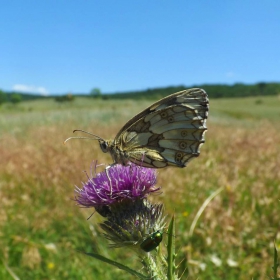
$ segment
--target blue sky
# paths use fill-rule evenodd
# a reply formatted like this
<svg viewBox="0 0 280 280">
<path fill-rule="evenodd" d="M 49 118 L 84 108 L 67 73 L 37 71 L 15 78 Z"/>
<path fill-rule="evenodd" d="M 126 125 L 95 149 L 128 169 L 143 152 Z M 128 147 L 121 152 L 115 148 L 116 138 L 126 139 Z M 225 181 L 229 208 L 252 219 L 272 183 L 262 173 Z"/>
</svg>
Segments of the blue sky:
<svg viewBox="0 0 280 280">
<path fill-rule="evenodd" d="M 68 93 L 88 93 L 93 88 L 98 87 L 105 93 L 145 89 L 147 88 L 182 85 L 190 86 L 204 83 L 219 83 L 232 84 L 236 82 L 250 83 L 261 82 L 280 81 L 280 0 L 257 1 L 241 0 L 192 1 L 188 0 L 171 1 L 157 0 L 128 1 L 62 0 L 28 1 L 28 0 L 1 1 L 0 32 L 0 89 L 9 91 L 14 90 L 45 94 Z"/>
</svg>

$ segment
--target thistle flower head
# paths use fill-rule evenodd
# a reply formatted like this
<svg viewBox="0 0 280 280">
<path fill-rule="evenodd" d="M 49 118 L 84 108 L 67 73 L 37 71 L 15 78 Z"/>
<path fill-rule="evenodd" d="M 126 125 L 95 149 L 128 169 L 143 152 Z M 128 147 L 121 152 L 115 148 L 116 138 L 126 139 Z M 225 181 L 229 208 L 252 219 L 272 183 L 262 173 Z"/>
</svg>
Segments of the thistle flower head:
<svg viewBox="0 0 280 280">
<path fill-rule="evenodd" d="M 83 188 L 75 188 L 78 195 L 75 199 L 80 206 L 87 207 L 93 207 L 97 210 L 105 211 L 107 207 L 126 199 L 132 200 L 145 198 L 150 193 L 159 190 L 159 188 L 155 188 L 156 178 L 156 174 L 154 169 L 142 167 L 131 163 L 130 165 L 126 166 L 118 164 L 111 166 L 101 173 L 96 174 L 94 178 L 90 178 L 86 183 L 83 183 Z"/>
<path fill-rule="evenodd" d="M 119 247 L 128 246 L 135 249 L 139 249 L 139 245 L 148 237 L 158 231 L 163 232 L 165 225 L 165 217 L 163 213 L 163 204 L 152 204 L 146 199 L 138 199 L 133 202 L 128 200 L 127 200 L 111 208 L 111 213 L 104 222 L 100 224 L 105 233 L 105 237 L 113 243 L 109 244 L 113 247 Z"/>
<path fill-rule="evenodd" d="M 145 244 L 154 240 L 147 239 L 152 233 L 152 238 L 157 232 L 161 233 L 165 225 L 165 218 L 163 214 L 163 204 L 151 204 L 147 199 L 148 194 L 160 190 L 155 187 L 156 179 L 156 173 L 154 169 L 142 167 L 132 163 L 127 166 L 116 164 L 95 175 L 93 178 L 89 178 L 87 182 L 83 184 L 83 188 L 75 188 L 78 195 L 76 198 L 78 205 L 85 207 L 94 207 L 97 212 L 106 219 L 100 225 L 104 232 L 105 237 L 111 241 L 111 246 L 116 247 L 129 246 L 133 249 L 143 251 L 141 245 L 145 239 Z"/>
</svg>

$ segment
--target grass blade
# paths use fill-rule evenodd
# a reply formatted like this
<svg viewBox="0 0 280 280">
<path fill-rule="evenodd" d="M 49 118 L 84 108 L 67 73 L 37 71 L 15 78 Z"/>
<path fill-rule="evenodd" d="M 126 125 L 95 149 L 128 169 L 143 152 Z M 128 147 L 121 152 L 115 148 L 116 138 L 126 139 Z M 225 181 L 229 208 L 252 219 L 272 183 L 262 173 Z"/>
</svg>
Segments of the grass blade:
<svg viewBox="0 0 280 280">
<path fill-rule="evenodd" d="M 192 236 L 196 225 L 198 221 L 199 218 L 205 209 L 212 199 L 220 193 L 223 189 L 223 187 L 221 187 L 209 196 L 204 202 L 197 213 L 191 225 L 189 233 L 189 236 Z"/>
</svg>

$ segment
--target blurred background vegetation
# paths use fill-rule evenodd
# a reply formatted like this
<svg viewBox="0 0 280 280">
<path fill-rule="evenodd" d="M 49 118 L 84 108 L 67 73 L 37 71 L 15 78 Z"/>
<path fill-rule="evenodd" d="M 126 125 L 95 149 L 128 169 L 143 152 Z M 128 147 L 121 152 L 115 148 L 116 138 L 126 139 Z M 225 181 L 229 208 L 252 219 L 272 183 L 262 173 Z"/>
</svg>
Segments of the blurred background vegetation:
<svg viewBox="0 0 280 280">
<path fill-rule="evenodd" d="M 126 98 L 152 100 L 159 99 L 171 94 L 191 87 L 182 86 L 174 86 L 159 88 L 154 88 L 145 90 L 125 92 L 107 93 L 103 93 L 98 87 L 94 88 L 88 93 L 68 93 L 64 95 L 59 94 L 59 95 L 52 94 L 51 96 L 45 96 L 33 93 L 7 92 L 0 90 L 0 105 L 6 102 L 18 103 L 23 100 L 44 99 L 55 98 L 56 101 L 63 102 L 74 101 L 75 96 L 84 97 L 92 96 L 92 98 L 113 99 L 121 99 Z M 193 85 L 192 87 L 204 88 L 208 94 L 210 98 L 235 97 L 264 96 L 276 95 L 280 94 L 280 83 L 271 83 L 260 82 L 252 85 L 237 83 L 232 85 L 210 84 Z"/>
<path fill-rule="evenodd" d="M 89 94 L 83 96 L 70 94 L 44 97 L 14 93 L 1 92 L 0 123 L 0 195 L 1 199 L 0 216 L 0 279 L 135 279 L 123 272 L 84 255 L 79 252 L 96 252 L 141 271 L 141 265 L 130 250 L 122 249 L 110 249 L 98 225 L 101 219 L 92 209 L 79 209 L 73 200 L 75 186 L 81 187 L 81 181 L 87 180 L 85 169 L 89 175 L 93 159 L 105 164 L 111 164 L 110 156 L 102 153 L 96 141 L 72 141 L 63 146 L 63 141 L 72 134 L 73 129 L 83 129 L 105 138 L 113 138 L 125 122 L 159 98 L 186 87 L 170 87 L 139 92 L 108 95 L 96 88 Z M 280 112 L 279 83 L 260 83 L 255 85 L 205 86 L 210 96 L 210 111 L 205 145 L 201 148 L 201 155 L 184 169 L 170 168 L 158 171 L 158 184 L 162 189 L 162 195 L 149 197 L 152 201 L 164 203 L 166 214 L 170 217 L 175 213 L 176 221 L 176 235 L 177 261 L 180 273 L 186 270 L 183 279 L 266 279 L 272 272 L 274 243 L 280 249 L 279 206 L 280 180 L 280 126 L 279 122 Z M 221 186 L 224 190 L 210 202 L 200 218 L 192 236 L 188 235 L 190 227 L 197 212 L 205 200 Z M 219 91 L 228 97 L 219 98 Z M 242 94 L 247 97 L 236 97 Z M 166 238 L 164 234 L 163 247 Z"/>
</svg>

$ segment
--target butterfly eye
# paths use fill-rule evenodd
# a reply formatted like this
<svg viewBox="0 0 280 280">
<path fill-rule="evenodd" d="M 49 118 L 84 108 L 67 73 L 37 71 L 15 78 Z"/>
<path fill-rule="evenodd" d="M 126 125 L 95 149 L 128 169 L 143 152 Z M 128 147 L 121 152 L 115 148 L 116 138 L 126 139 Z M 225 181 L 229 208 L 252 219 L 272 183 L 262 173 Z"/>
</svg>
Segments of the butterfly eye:
<svg viewBox="0 0 280 280">
<path fill-rule="evenodd" d="M 99 143 L 102 151 L 105 153 L 109 152 L 108 151 L 108 143 L 104 141 L 100 141 Z"/>
</svg>

